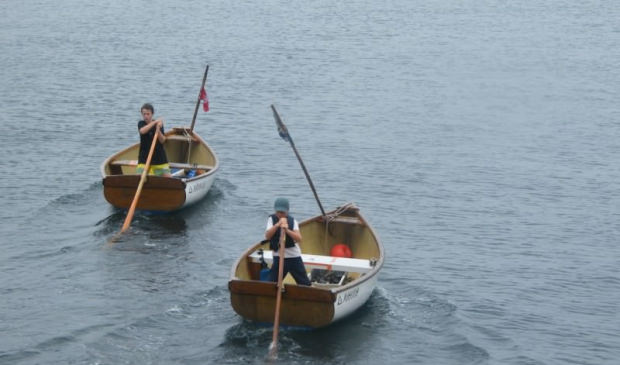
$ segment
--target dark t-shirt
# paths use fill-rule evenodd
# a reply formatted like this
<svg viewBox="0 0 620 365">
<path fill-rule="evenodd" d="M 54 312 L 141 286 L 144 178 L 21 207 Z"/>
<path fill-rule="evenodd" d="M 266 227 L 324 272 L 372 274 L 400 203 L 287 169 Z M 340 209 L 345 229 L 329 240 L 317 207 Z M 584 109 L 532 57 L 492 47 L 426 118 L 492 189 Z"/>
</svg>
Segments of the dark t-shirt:
<svg viewBox="0 0 620 365">
<path fill-rule="evenodd" d="M 155 134 L 156 128 L 152 128 L 145 134 L 140 134 L 140 147 L 138 163 L 145 163 Z M 156 144 L 154 153 L 151 161 L 151 165 L 156 165 L 163 164 L 168 162 L 165 150 L 162 144 L 158 141 Z M 147 124 L 144 120 L 138 121 L 138 131 Z M 160 133 L 164 133 L 162 126 Z"/>
</svg>

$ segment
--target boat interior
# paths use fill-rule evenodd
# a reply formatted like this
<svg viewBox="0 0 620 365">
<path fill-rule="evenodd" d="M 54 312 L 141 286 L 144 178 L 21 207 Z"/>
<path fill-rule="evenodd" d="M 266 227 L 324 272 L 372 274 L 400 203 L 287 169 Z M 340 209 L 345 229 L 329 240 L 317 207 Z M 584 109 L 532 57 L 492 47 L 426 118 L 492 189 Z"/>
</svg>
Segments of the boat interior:
<svg viewBox="0 0 620 365">
<path fill-rule="evenodd" d="M 173 177 L 182 178 L 191 178 L 199 176 L 213 170 L 216 163 L 216 159 L 212 151 L 195 136 L 190 135 L 188 130 L 184 128 L 174 128 L 166 133 L 166 141 L 164 146 Z M 135 144 L 112 157 L 104 167 L 106 176 L 113 175 L 135 175 L 136 171 L 139 148 L 139 144 Z"/>
<path fill-rule="evenodd" d="M 326 220 L 321 217 L 316 218 L 300 225 L 302 258 L 309 278 L 313 287 L 330 288 L 344 285 L 364 275 L 373 269 L 380 255 L 380 250 L 373 232 L 358 215 L 351 214 L 349 215 L 342 215 Z M 236 276 L 243 280 L 266 280 L 261 272 L 270 267 L 273 261 L 273 255 L 268 242 L 263 242 L 242 259 L 236 269 Z M 343 244 L 350 248 L 352 257 L 331 256 L 332 248 L 338 244 Z M 295 284 L 294 280 L 289 273 L 283 281 L 288 284 Z"/>
</svg>

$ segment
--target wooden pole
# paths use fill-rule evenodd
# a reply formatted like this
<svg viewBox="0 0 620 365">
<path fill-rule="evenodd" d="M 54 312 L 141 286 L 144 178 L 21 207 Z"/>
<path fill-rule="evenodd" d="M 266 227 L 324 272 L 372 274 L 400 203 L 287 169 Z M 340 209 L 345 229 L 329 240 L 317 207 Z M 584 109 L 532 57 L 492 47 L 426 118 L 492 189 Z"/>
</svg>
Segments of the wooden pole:
<svg viewBox="0 0 620 365">
<path fill-rule="evenodd" d="M 189 165 L 190 161 L 191 151 L 191 147 L 193 140 L 193 131 L 200 103 L 202 91 L 205 85 L 209 67 L 207 64 L 203 78 L 202 83 L 199 92 L 195 108 L 189 133 L 188 143 L 186 147 L 183 148 L 183 153 L 187 155 L 187 162 Z"/>
<path fill-rule="evenodd" d="M 120 232 L 120 233 L 124 233 L 129 227 L 136 209 L 138 201 L 150 167 L 150 165 L 159 134 L 159 129 L 156 125 L 156 130 L 145 164 L 144 171 L 142 172 L 140 180 L 133 200 Z"/>
<path fill-rule="evenodd" d="M 204 73 L 202 82 L 201 87 L 199 91 L 198 97 L 195 108 L 190 129 L 190 135 L 192 135 L 199 107 L 201 98 L 200 96 L 201 92 L 205 85 L 208 72 L 209 68 L 209 65 L 207 65 Z"/>
<path fill-rule="evenodd" d="M 274 105 L 272 103 L 271 107 L 278 127 L 278 131 L 281 137 L 290 143 L 291 146 L 300 164 L 320 209 L 323 216 L 326 215 L 317 193 L 312 181 L 306 168 L 302 160 L 286 127 L 280 117 Z"/>
<path fill-rule="evenodd" d="M 286 233 L 284 228 L 281 229 L 279 244 L 279 261 L 277 289 L 275 311 L 274 317 L 274 321 L 273 334 L 272 341 L 269 348 L 269 358 L 274 359 L 277 357 L 277 347 L 279 331 L 280 313 L 282 294 L 284 290 L 283 281 L 283 269 L 284 263 L 285 247 Z"/>
</svg>

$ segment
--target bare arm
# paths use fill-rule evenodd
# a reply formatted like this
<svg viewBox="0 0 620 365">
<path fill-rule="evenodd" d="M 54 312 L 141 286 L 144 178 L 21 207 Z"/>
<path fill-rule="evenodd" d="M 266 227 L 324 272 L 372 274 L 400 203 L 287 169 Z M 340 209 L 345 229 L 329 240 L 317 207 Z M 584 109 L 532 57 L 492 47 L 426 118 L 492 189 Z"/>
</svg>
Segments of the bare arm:
<svg viewBox="0 0 620 365">
<path fill-rule="evenodd" d="M 149 132 L 151 129 L 157 125 L 157 123 L 153 122 L 149 123 L 148 123 L 139 129 L 139 133 L 141 134 L 145 134 Z"/>
<path fill-rule="evenodd" d="M 160 126 L 157 128 L 160 128 L 158 135 L 158 141 L 163 145 L 166 140 L 166 138 L 162 130 L 163 126 L 163 121 L 160 121 Z"/>
<path fill-rule="evenodd" d="M 159 143 L 163 145 L 166 140 L 166 138 L 163 132 L 163 119 L 158 119 L 156 120 L 155 121 L 155 125 L 156 123 L 158 130 L 159 128 L 158 139 Z"/>
<path fill-rule="evenodd" d="M 151 129 L 156 128 L 163 128 L 163 119 L 158 119 L 156 120 L 151 122 L 139 129 L 140 134 L 144 134 L 148 133 Z M 163 133 L 159 133 L 158 136 L 158 141 L 162 144 L 166 141 L 166 137 Z"/>
<path fill-rule="evenodd" d="M 286 230 L 286 234 L 292 238 L 295 242 L 300 243 L 301 243 L 302 239 L 302 237 L 299 230 L 291 230 L 287 228 Z"/>
</svg>

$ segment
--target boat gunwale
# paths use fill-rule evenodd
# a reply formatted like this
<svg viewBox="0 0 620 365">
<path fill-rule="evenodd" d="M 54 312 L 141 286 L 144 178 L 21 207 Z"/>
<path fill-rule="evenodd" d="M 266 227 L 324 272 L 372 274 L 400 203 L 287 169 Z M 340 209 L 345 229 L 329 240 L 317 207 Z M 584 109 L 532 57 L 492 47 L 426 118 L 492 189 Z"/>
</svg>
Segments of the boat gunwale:
<svg viewBox="0 0 620 365">
<path fill-rule="evenodd" d="M 353 206 L 345 212 L 352 212 L 359 218 L 362 223 L 362 225 L 369 229 L 371 234 L 373 237 L 379 251 L 379 256 L 373 268 L 362 276 L 344 285 L 331 288 L 312 287 L 320 290 L 329 291 L 334 294 L 334 301 L 338 293 L 339 293 L 364 284 L 367 281 L 371 279 L 378 274 L 384 264 L 385 254 L 384 248 L 375 231 L 359 211 L 359 208 Z M 247 248 L 236 260 L 231 269 L 229 283 L 229 289 L 231 281 L 254 282 L 261 282 L 258 280 L 247 280 L 239 278 L 235 274 L 243 259 L 248 259 L 249 255 L 265 243 L 263 240 Z M 307 219 L 301 222 L 299 226 L 324 219 L 324 216 L 319 215 Z M 298 286 L 295 284 L 285 284 L 285 288 L 288 285 L 293 285 Z M 326 213 L 328 214 L 337 211 L 335 210 Z"/>
<path fill-rule="evenodd" d="M 219 159 L 214 151 L 204 139 L 196 132 L 192 132 L 193 136 L 197 139 L 200 144 L 204 145 L 214 158 L 215 163 L 212 169 L 202 174 L 189 178 L 182 179 L 186 186 L 203 179 L 212 175 L 219 169 Z M 106 158 L 100 166 L 100 172 L 103 180 L 104 179 L 109 176 L 136 176 L 134 175 L 114 175 L 106 174 L 105 168 L 114 161 L 116 157 L 132 149 L 137 148 L 139 149 L 140 141 L 123 149 Z M 166 136 L 177 135 L 176 131 L 186 131 L 188 127 L 174 127 L 164 134 Z M 178 179 L 173 177 L 161 177 L 167 179 Z"/>
</svg>

